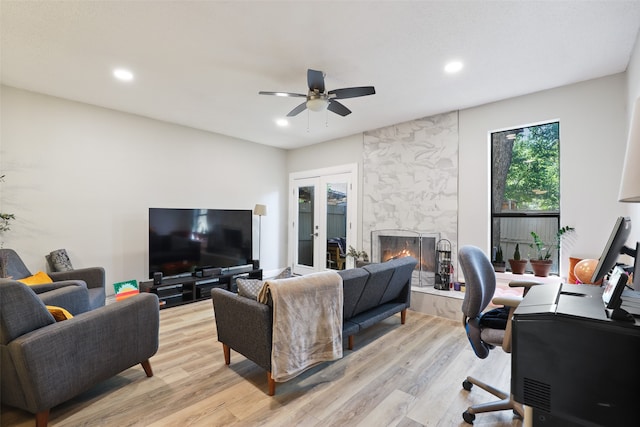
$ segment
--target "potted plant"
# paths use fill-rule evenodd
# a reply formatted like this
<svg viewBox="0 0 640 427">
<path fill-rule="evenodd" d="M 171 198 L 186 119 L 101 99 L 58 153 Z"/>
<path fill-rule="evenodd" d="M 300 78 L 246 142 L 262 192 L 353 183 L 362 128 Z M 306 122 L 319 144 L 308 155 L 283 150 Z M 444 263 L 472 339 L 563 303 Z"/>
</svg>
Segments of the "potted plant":
<svg viewBox="0 0 640 427">
<path fill-rule="evenodd" d="M 512 274 L 524 274 L 525 270 L 528 260 L 522 260 L 519 248 L 519 243 L 517 243 L 514 251 L 513 258 L 508 260 L 511 267 Z"/>
<path fill-rule="evenodd" d="M 575 230 L 573 227 L 563 226 L 556 233 L 555 242 L 551 244 L 543 242 L 537 233 L 533 231 L 530 233 L 533 239 L 533 244 L 528 245 L 532 248 L 536 250 L 536 258 L 530 260 L 535 276 L 544 277 L 548 276 L 553 260 L 551 259 L 552 251 L 560 247 L 561 241 L 563 236 Z"/>
<path fill-rule="evenodd" d="M 495 272 L 505 272 L 506 270 L 506 264 L 504 260 L 503 253 L 500 245 L 499 245 L 496 251 L 494 261 L 492 262 L 494 269 Z"/>
<path fill-rule="evenodd" d="M 363 250 L 364 251 L 358 251 L 350 245 L 348 251 L 346 254 L 347 257 L 350 258 L 349 257 L 353 258 L 356 267 L 359 267 L 363 265 L 369 264 L 369 258 L 367 252 Z"/>
</svg>

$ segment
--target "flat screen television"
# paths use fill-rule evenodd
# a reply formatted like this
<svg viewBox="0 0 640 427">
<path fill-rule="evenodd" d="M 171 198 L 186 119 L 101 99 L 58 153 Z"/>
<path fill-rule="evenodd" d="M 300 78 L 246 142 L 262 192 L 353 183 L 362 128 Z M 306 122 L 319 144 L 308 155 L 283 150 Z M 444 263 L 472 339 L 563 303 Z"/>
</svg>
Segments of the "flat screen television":
<svg viewBox="0 0 640 427">
<path fill-rule="evenodd" d="M 197 269 L 206 267 L 225 268 L 252 264 L 252 231 L 253 215 L 251 210 L 201 209 L 159 208 L 149 208 L 149 279 L 156 272 L 160 272 L 166 277 L 181 276 L 193 273 Z"/>
<path fill-rule="evenodd" d="M 592 276 L 591 283 L 597 284 L 601 280 L 614 268 L 619 256 L 625 248 L 625 244 L 631 232 L 631 221 L 629 217 L 618 217 L 601 256 Z"/>
</svg>

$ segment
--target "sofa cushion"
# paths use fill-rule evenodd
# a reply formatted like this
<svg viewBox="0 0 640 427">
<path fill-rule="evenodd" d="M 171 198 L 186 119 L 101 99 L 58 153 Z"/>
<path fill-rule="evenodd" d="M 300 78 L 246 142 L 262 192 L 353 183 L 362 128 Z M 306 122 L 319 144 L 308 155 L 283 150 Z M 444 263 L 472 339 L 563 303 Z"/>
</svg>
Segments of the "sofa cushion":
<svg viewBox="0 0 640 427">
<path fill-rule="evenodd" d="M 53 280 L 45 273 L 40 271 L 35 274 L 31 276 L 20 279 L 17 280 L 27 285 L 36 285 L 40 284 L 53 283 Z"/>
<path fill-rule="evenodd" d="M 410 283 L 414 269 L 417 264 L 417 259 L 410 257 L 404 257 L 387 262 L 387 265 L 394 268 L 394 272 L 380 301 L 380 304 L 382 304 L 396 300 L 399 298 L 409 301 L 410 295 L 410 289 L 406 287 L 407 283 Z M 409 295 L 400 295 L 404 292 L 408 292 Z"/>
<path fill-rule="evenodd" d="M 281 271 L 278 275 L 273 278 L 275 279 L 279 279 L 292 277 L 293 276 L 292 272 L 291 267 L 286 267 L 285 269 Z"/>
<path fill-rule="evenodd" d="M 368 264 L 362 268 L 370 274 L 364 290 L 354 310 L 353 315 L 356 315 L 362 313 L 379 305 L 386 290 L 389 282 L 394 272 L 394 269 L 393 265 L 388 263 L 378 263 Z"/>
<path fill-rule="evenodd" d="M 236 282 L 238 290 L 238 295 L 241 296 L 252 299 L 257 300 L 258 294 L 263 286 L 263 281 L 258 279 L 254 279 L 238 278 Z"/>
<path fill-rule="evenodd" d="M 409 307 L 407 304 L 399 303 L 388 303 L 386 304 L 382 304 L 371 309 L 364 313 L 355 316 L 349 321 L 359 325 L 360 329 L 365 329 Z"/>
<path fill-rule="evenodd" d="M 65 249 L 57 249 L 59 250 L 52 251 L 49 255 L 50 263 L 54 270 L 59 272 L 64 271 L 74 270 L 69 257 Z"/>
<path fill-rule="evenodd" d="M 361 268 L 355 268 L 353 269 L 341 270 L 337 272 L 343 279 L 343 293 L 344 297 L 343 312 L 343 319 L 346 320 L 353 317 L 356 306 L 364 290 L 369 274 L 367 271 Z"/>
<path fill-rule="evenodd" d="M 238 278 L 236 282 L 238 290 L 238 295 L 241 296 L 257 300 L 258 295 L 264 284 L 263 280 L 256 279 Z M 293 277 L 291 267 L 288 267 L 283 270 L 276 276 L 272 279 L 279 279 L 288 278 Z"/>
<path fill-rule="evenodd" d="M 58 322 L 71 319 L 74 316 L 68 311 L 62 307 L 54 306 L 50 305 L 46 305 L 46 307 L 49 312 L 57 322 Z"/>
</svg>

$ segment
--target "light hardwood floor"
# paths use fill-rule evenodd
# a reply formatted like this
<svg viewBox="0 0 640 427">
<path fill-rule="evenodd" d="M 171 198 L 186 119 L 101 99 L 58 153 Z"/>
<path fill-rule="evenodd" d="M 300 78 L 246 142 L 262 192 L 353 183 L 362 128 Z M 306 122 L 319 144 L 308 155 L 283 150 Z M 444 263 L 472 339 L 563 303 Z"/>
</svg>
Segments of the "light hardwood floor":
<svg viewBox="0 0 640 427">
<path fill-rule="evenodd" d="M 127 370 L 67 402 L 52 409 L 49 426 L 347 426 L 466 426 L 460 414 L 471 404 L 494 400 L 492 396 L 476 387 L 470 392 L 463 391 L 461 384 L 466 375 L 476 376 L 504 389 L 509 389 L 510 356 L 497 348 L 486 360 L 476 359 L 459 322 L 409 311 L 405 325 L 400 325 L 399 315 L 389 318 L 356 336 L 354 351 L 345 350 L 343 359 L 317 366 L 288 382 L 278 384 L 274 398 L 267 396 L 266 372 L 232 350 L 230 367 L 224 364 L 222 346 L 217 340 L 211 300 L 163 310 L 160 317 L 160 349 L 150 361 L 155 375 L 148 379 L 139 365 Z M 475 426 L 522 426 L 510 411 L 477 415 Z M 1 426 L 33 426 L 35 422 L 32 414 L 2 406 Z"/>
</svg>

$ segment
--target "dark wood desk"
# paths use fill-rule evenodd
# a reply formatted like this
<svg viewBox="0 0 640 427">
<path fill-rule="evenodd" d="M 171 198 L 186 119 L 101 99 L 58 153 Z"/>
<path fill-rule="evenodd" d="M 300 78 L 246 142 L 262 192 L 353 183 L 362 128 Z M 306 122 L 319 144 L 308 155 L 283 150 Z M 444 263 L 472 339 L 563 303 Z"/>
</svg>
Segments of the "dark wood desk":
<svg viewBox="0 0 640 427">
<path fill-rule="evenodd" d="M 611 320 L 602 300 L 603 288 L 590 285 L 549 284 L 533 287 L 515 312 L 513 320 L 512 379 L 512 390 L 515 400 L 533 408 L 533 426 L 609 426 L 638 425 L 638 410 L 636 406 L 640 401 L 640 319 L 630 322 Z"/>
</svg>

